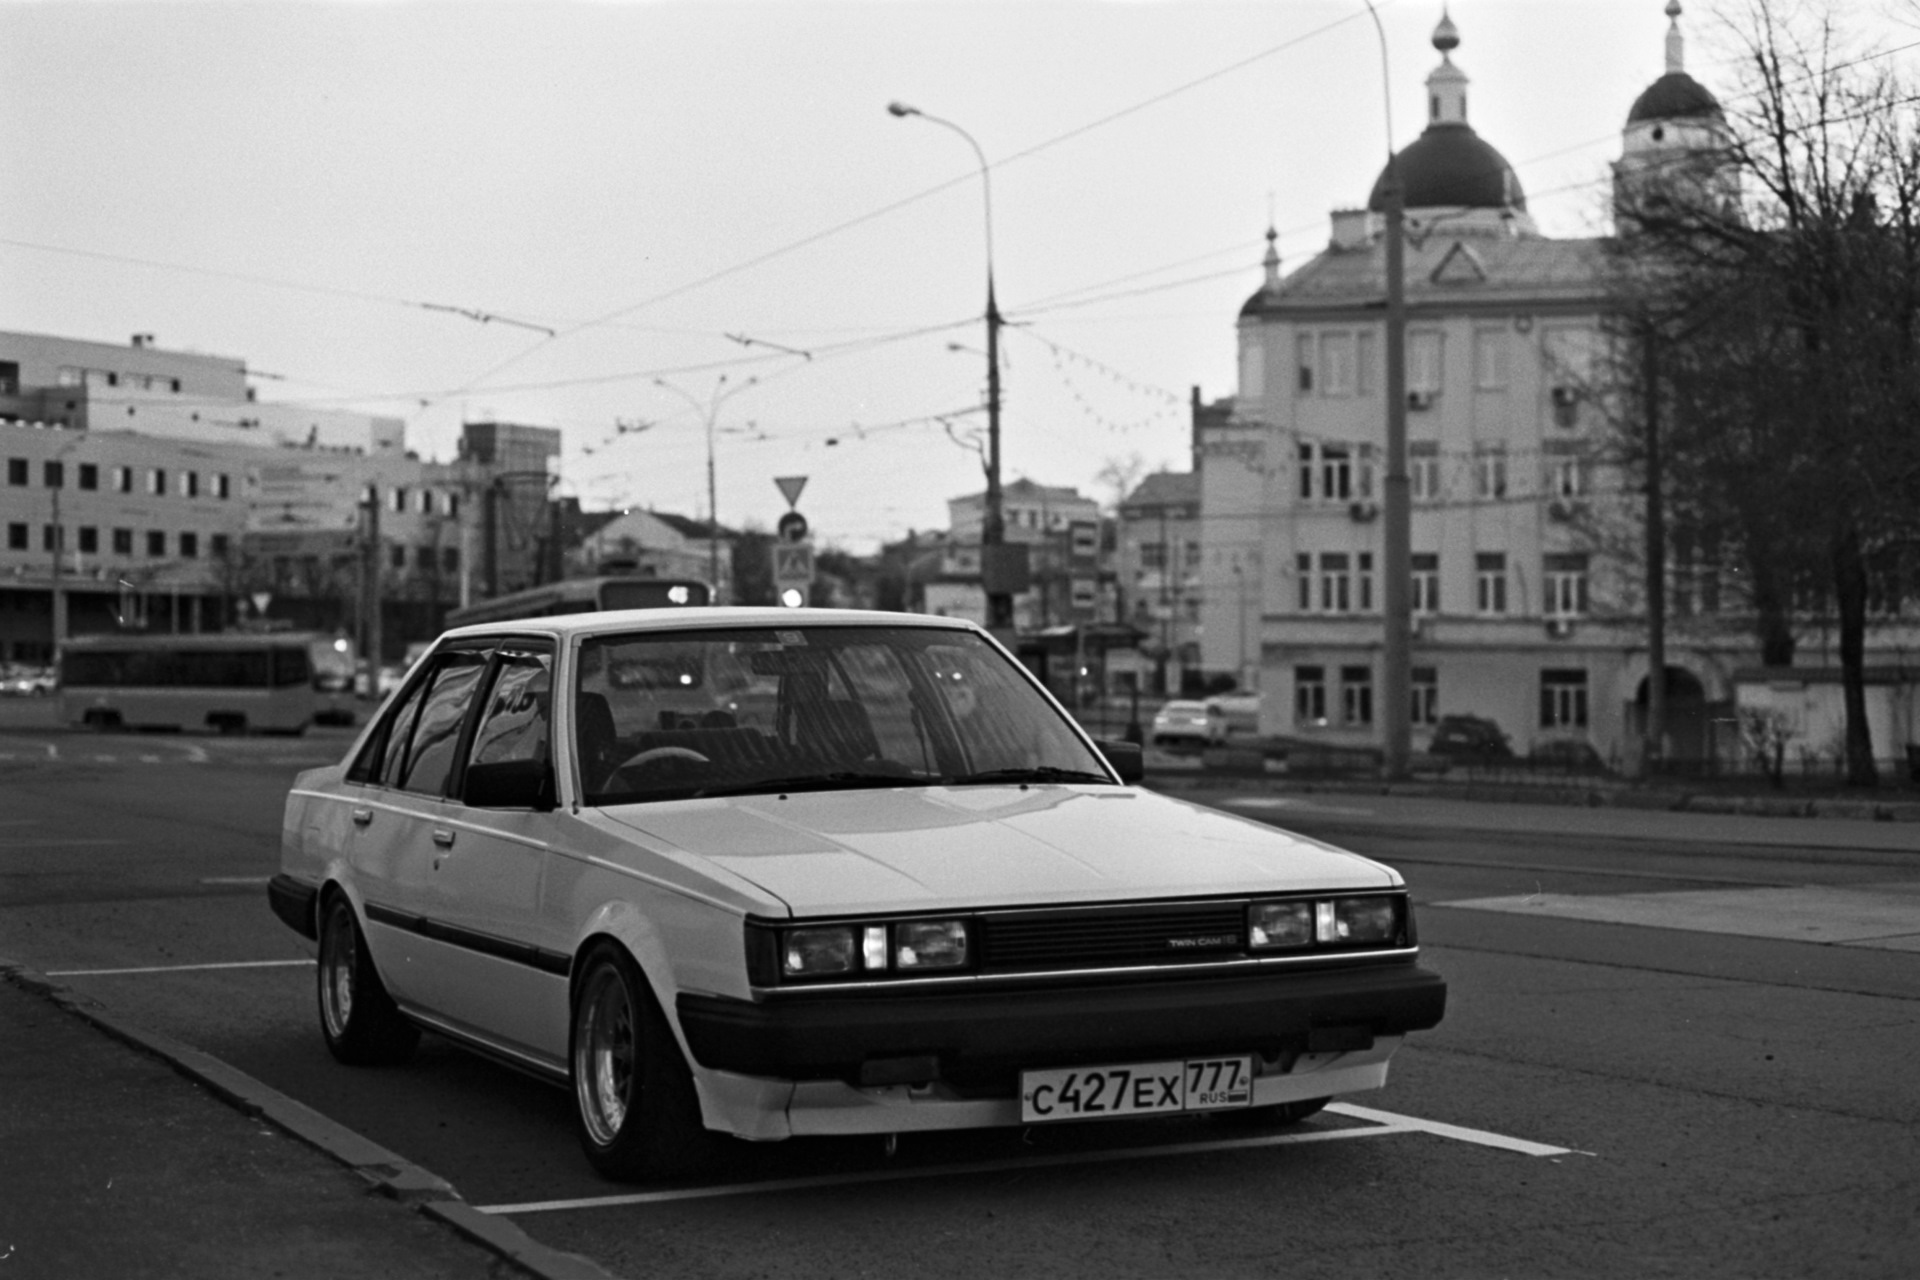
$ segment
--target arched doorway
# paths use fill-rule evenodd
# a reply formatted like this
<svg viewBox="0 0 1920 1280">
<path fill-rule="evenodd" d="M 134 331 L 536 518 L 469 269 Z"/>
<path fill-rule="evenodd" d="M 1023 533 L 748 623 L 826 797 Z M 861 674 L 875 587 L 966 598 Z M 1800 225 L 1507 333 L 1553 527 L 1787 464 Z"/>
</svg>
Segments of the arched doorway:
<svg viewBox="0 0 1920 1280">
<path fill-rule="evenodd" d="M 1702 762 L 1713 758 L 1712 714 L 1703 684 L 1698 677 L 1684 668 L 1669 666 L 1665 668 L 1665 759 L 1670 762 Z M 1633 706 L 1633 729 L 1637 737 L 1645 739 L 1650 676 L 1639 681 Z"/>
</svg>

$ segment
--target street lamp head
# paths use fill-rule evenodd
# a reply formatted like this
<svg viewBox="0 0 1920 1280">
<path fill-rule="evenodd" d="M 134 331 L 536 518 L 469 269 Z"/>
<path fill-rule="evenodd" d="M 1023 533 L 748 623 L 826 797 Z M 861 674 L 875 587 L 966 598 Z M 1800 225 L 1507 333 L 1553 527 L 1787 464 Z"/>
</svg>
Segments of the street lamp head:
<svg viewBox="0 0 1920 1280">
<path fill-rule="evenodd" d="M 917 108 L 896 100 L 889 103 L 887 109 L 890 114 L 898 118 L 922 114 Z"/>
</svg>

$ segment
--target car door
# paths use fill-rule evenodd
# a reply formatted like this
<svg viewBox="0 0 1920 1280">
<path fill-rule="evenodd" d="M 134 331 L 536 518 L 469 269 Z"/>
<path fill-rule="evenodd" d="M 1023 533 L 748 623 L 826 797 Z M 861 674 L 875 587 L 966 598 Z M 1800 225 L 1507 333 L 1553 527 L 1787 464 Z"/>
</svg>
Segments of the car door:
<svg viewBox="0 0 1920 1280">
<path fill-rule="evenodd" d="M 395 999 L 419 1012 L 441 1016 L 457 993 L 459 950 L 442 939 L 448 907 L 437 876 L 438 867 L 453 840 L 447 791 L 464 747 L 471 709 L 488 668 L 491 644 L 461 646 L 438 653 L 422 676 L 404 693 L 383 745 L 377 776 L 353 819 L 361 826 L 355 862 L 371 938 L 384 980 Z"/>
<path fill-rule="evenodd" d="M 435 934 L 452 948 L 446 958 L 451 978 L 441 1007 L 449 1018 L 508 1052 L 563 1071 L 567 1030 L 567 978 L 572 940 L 560 921 L 543 919 L 540 908 L 550 837 L 556 821 L 551 716 L 554 649 L 549 641 L 508 639 L 495 652 L 478 701 L 472 732 L 439 823 L 432 867 Z"/>
</svg>

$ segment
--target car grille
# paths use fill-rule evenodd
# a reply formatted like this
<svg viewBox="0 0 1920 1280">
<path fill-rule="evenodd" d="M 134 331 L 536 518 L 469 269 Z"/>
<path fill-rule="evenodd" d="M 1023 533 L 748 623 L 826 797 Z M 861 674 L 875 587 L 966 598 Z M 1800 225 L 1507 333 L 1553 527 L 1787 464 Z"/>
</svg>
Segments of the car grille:
<svg viewBox="0 0 1920 1280">
<path fill-rule="evenodd" d="M 1244 902 L 1232 901 L 1063 910 L 990 912 L 981 917 L 981 969 L 989 973 L 1068 970 L 1148 964 L 1158 965 L 1215 961 L 1245 952 L 1246 908 Z"/>
</svg>

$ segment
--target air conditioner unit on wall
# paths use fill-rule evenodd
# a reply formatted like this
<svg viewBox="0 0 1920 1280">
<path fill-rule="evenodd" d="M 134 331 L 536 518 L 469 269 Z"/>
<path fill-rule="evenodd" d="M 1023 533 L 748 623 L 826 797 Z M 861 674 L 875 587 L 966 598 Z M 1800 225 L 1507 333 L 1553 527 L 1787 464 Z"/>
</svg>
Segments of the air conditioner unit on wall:
<svg viewBox="0 0 1920 1280">
<path fill-rule="evenodd" d="M 1580 397 L 1578 388 L 1570 385 L 1556 385 L 1551 388 L 1551 399 L 1553 404 L 1558 407 L 1569 407 L 1577 404 Z"/>
<path fill-rule="evenodd" d="M 1415 410 L 1425 410 L 1430 408 L 1434 402 L 1435 394 L 1432 390 L 1409 390 L 1407 394 L 1408 408 Z"/>
<path fill-rule="evenodd" d="M 1558 522 L 1570 522 L 1582 514 L 1583 507 L 1577 500 L 1566 498 L 1555 498 L 1548 503 L 1548 514 L 1551 519 Z"/>
<path fill-rule="evenodd" d="M 1563 639 L 1571 637 L 1574 632 L 1574 619 L 1570 617 L 1549 617 L 1546 622 L 1546 633 L 1550 638 Z"/>
<path fill-rule="evenodd" d="M 1370 522 L 1378 516 L 1379 512 L 1378 506 L 1371 502 L 1357 501 L 1350 504 L 1349 509 L 1350 518 L 1357 522 Z"/>
</svg>

